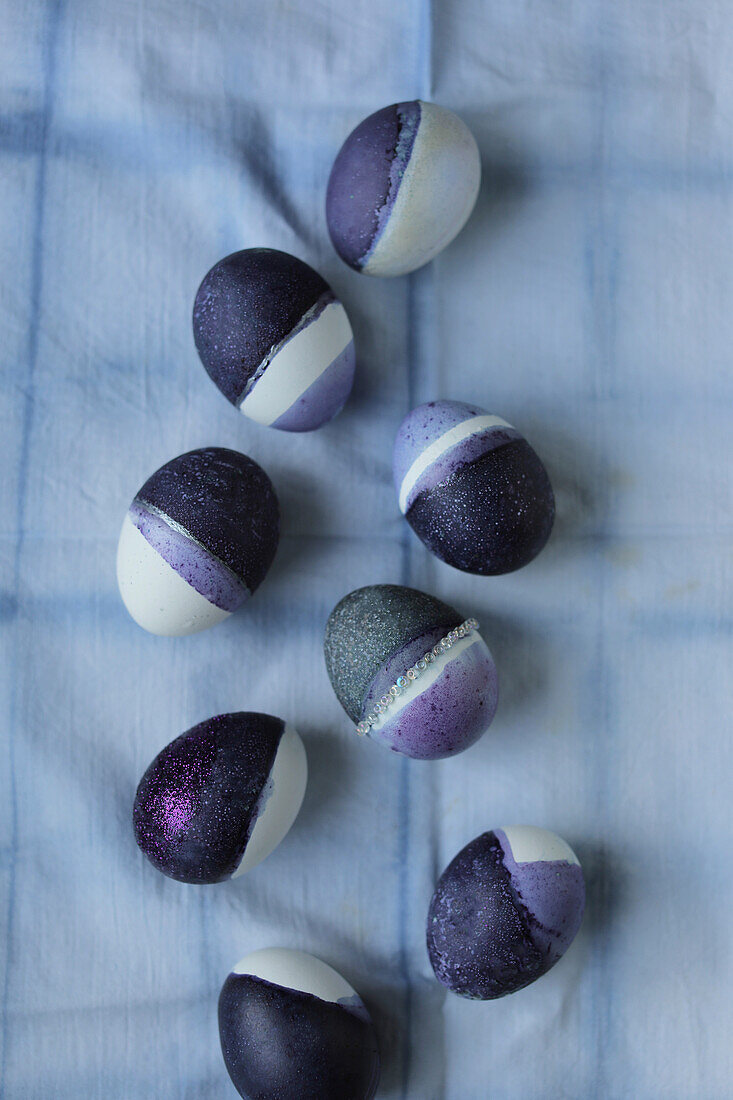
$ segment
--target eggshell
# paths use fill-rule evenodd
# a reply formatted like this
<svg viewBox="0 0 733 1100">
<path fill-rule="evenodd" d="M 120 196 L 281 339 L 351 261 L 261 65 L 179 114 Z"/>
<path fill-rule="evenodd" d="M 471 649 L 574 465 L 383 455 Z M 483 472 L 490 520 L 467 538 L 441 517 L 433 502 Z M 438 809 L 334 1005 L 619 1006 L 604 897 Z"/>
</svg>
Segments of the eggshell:
<svg viewBox="0 0 733 1100">
<path fill-rule="evenodd" d="M 365 275 L 394 276 L 408 273 L 428 263 L 459 233 L 473 210 L 480 186 L 481 168 L 478 147 L 468 127 L 451 111 L 433 103 L 417 100 L 384 107 L 361 122 L 346 139 L 335 160 L 328 183 L 326 209 L 328 227 L 334 247 L 344 261 Z"/>
<path fill-rule="evenodd" d="M 350 393 L 355 367 L 353 333 L 345 309 L 323 278 L 304 262 L 284 252 L 263 248 L 239 251 L 219 261 L 206 275 L 196 295 L 193 313 L 194 341 L 205 369 L 222 393 L 251 420 L 283 430 L 299 432 L 316 429 L 339 413 Z"/>
<path fill-rule="evenodd" d="M 586 891 L 579 861 L 567 843 L 551 831 L 529 826 L 511 826 L 482 834 L 464 848 L 441 875 L 430 905 L 427 924 L 428 954 L 437 979 L 455 993 L 474 999 L 494 999 L 521 989 L 548 971 L 564 954 L 581 925 Z"/>
<path fill-rule="evenodd" d="M 406 416 L 398 430 L 394 450 L 393 469 L 400 510 L 423 543 L 441 560 L 462 571 L 484 575 L 502 574 L 516 570 L 530 562 L 546 544 L 553 525 L 555 509 L 553 490 L 542 462 L 523 436 L 505 421 L 473 405 L 450 401 L 436 401 L 419 406 Z"/>
<path fill-rule="evenodd" d="M 454 608 L 431 596 L 414 589 L 392 585 L 375 585 L 355 590 L 340 601 L 327 620 L 324 647 L 327 669 L 336 696 L 355 725 L 373 713 L 374 707 L 412 666 L 465 620 Z M 494 717 L 498 695 L 497 671 L 492 657 L 480 634 L 475 630 L 451 644 L 451 648 L 434 658 L 418 679 L 405 686 L 369 730 L 369 736 L 397 752 L 417 759 L 434 759 L 451 756 L 469 747 L 485 732 Z"/>
<path fill-rule="evenodd" d="M 224 620 L 247 600 L 264 578 L 274 558 L 279 538 L 279 505 L 270 479 L 257 463 L 242 454 L 223 448 L 214 447 L 188 452 L 168 462 L 150 477 L 135 497 L 124 520 L 117 552 L 117 579 L 121 596 L 132 618 L 147 631 L 160 635 L 192 634 Z"/>
<path fill-rule="evenodd" d="M 253 868 L 275 849 L 292 826 L 302 804 L 307 780 L 307 763 L 303 744 L 297 732 L 279 719 L 260 713 L 239 712 L 210 718 L 187 731 L 163 749 L 147 769 L 137 789 L 133 813 L 135 836 L 140 848 L 155 867 L 172 878 L 189 883 L 212 883 L 235 877 Z"/>
<path fill-rule="evenodd" d="M 236 1089 L 245 1100 L 368 1100 L 375 1096 L 380 1074 L 380 1061 L 375 1031 L 365 1006 L 353 989 L 336 971 L 308 953 L 277 948 L 257 951 L 244 958 L 226 979 L 219 998 L 219 1030 L 225 1064 Z"/>
</svg>

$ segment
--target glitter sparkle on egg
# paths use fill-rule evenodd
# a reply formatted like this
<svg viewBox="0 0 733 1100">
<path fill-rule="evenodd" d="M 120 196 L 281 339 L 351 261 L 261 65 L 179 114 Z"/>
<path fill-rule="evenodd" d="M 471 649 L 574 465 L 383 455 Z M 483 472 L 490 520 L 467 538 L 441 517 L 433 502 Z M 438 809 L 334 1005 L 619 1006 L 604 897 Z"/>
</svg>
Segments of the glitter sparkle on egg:
<svg viewBox="0 0 733 1100">
<path fill-rule="evenodd" d="M 555 512 L 554 493 L 542 462 L 521 433 L 501 419 L 476 406 L 445 400 L 420 405 L 406 416 L 398 431 L 394 447 L 393 472 L 400 510 L 425 546 L 444 562 L 460 570 L 481 575 L 495 575 L 511 572 L 529 563 L 544 548 L 552 529 Z"/>
<path fill-rule="evenodd" d="M 279 538 L 279 506 L 270 478 L 254 460 L 229 449 L 214 447 L 188 452 L 168 462 L 149 478 L 136 495 L 123 522 L 117 553 L 117 577 L 120 593 L 130 615 L 141 627 L 157 635 L 183 635 L 200 631 L 225 619 L 245 602 L 263 580 L 275 555 Z"/>
<path fill-rule="evenodd" d="M 278 718 L 259 713 L 239 712 L 215 716 L 186 731 L 162 750 L 147 769 L 138 786 L 133 811 L 135 837 L 139 847 L 156 868 L 175 880 L 193 884 L 216 883 L 245 873 L 267 857 L 287 834 L 300 810 L 307 782 L 307 762 L 303 744 L 297 732 Z"/>
<path fill-rule="evenodd" d="M 387 106 L 364 119 L 346 139 L 334 162 L 327 189 L 326 213 L 329 232 L 335 249 L 347 264 L 366 275 L 395 276 L 410 272 L 429 262 L 459 233 L 473 210 L 480 186 L 481 166 L 476 140 L 461 119 L 451 111 L 433 103 L 417 100 Z"/>
<path fill-rule="evenodd" d="M 195 344 L 206 371 L 224 395 L 248 417 L 260 423 L 292 432 L 312 431 L 333 418 L 341 410 L 351 391 L 355 367 L 353 334 L 345 309 L 323 278 L 306 263 L 287 253 L 263 247 L 239 251 L 219 261 L 206 275 L 196 295 L 193 314 Z"/>
<path fill-rule="evenodd" d="M 523 988 L 550 970 L 570 946 L 581 924 L 585 899 L 583 874 L 576 855 L 565 841 L 550 831 L 530 826 L 509 826 L 482 834 L 460 851 L 441 876 L 431 902 L 427 922 L 428 955 L 437 979 L 450 990 L 468 998 L 484 1000 L 498 998 Z"/>
<path fill-rule="evenodd" d="M 414 589 L 392 585 L 373 585 L 357 590 L 344 597 L 329 616 L 325 632 L 324 651 L 328 673 L 336 695 L 360 734 L 366 734 L 395 751 L 417 759 L 435 759 L 451 756 L 469 747 L 485 732 L 495 715 L 498 693 L 497 669 L 474 619 L 467 619 L 438 599 Z"/>
<path fill-rule="evenodd" d="M 224 1060 L 234 1086 L 245 1100 L 373 1100 L 380 1077 L 380 1059 L 374 1026 L 361 999 L 339 973 L 315 957 L 300 951 L 275 948 L 256 951 L 242 959 L 225 980 L 219 999 L 219 1031 Z"/>
</svg>

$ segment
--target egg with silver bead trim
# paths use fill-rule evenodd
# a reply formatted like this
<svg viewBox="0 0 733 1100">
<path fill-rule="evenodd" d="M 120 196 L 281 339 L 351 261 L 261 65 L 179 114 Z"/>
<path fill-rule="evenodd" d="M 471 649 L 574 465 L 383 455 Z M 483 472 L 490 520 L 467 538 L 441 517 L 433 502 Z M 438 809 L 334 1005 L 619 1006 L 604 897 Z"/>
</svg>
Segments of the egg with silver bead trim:
<svg viewBox="0 0 733 1100">
<path fill-rule="evenodd" d="M 373 1100 L 380 1078 L 380 1059 L 375 1028 L 361 998 L 337 971 L 308 953 L 280 948 L 257 950 L 240 961 L 227 978 L 220 993 L 218 1011 L 220 1040 L 225 1064 L 234 1086 L 244 1100 Z"/>
<path fill-rule="evenodd" d="M 276 848 L 288 833 L 300 810 L 307 782 L 307 760 L 302 740 L 295 729 L 278 718 L 257 712 L 237 712 L 214 716 L 189 729 L 165 747 L 149 765 L 138 786 L 133 809 L 134 836 L 142 852 L 157 869 L 173 879 L 190 884 L 210 884 L 234 878 L 254 868 Z"/>
<path fill-rule="evenodd" d="M 425 546 L 441 560 L 462 571 L 482 575 L 496 575 L 511 572 L 531 562 L 544 547 L 550 535 L 555 517 L 555 502 L 551 483 L 540 458 L 516 428 L 477 406 L 453 401 L 444 400 L 426 403 L 408 413 L 399 428 L 394 446 L 393 473 L 400 510 Z"/>
<path fill-rule="evenodd" d="M 420 591 L 403 586 L 380 584 L 358 589 L 343 598 L 330 614 L 325 630 L 324 649 L 327 671 L 338 700 L 356 727 L 356 733 L 366 735 L 394 751 L 413 758 L 431 760 L 455 755 L 472 745 L 490 725 L 497 707 L 498 685 L 496 666 L 474 618 L 467 619 L 446 603 Z"/>
</svg>

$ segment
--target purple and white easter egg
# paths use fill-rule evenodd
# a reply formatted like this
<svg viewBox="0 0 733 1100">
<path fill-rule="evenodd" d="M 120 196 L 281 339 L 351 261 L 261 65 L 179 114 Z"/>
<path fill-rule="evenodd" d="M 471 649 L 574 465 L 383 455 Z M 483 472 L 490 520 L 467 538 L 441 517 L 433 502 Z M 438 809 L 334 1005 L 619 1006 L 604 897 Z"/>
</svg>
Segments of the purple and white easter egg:
<svg viewBox="0 0 733 1100">
<path fill-rule="evenodd" d="M 541 460 L 520 432 L 503 420 L 474 405 L 444 400 L 420 405 L 404 418 L 396 436 L 393 459 L 393 474 L 400 510 L 425 546 L 441 560 L 464 572 L 493 576 L 513 571 L 529 563 L 542 550 L 551 533 L 555 512 L 553 489 Z"/>
<path fill-rule="evenodd" d="M 164 748 L 149 766 L 138 785 L 133 812 L 134 835 L 141 850 L 158 870 L 179 881 L 195 884 L 220 882 L 249 871 L 269 855 L 288 833 L 301 807 L 307 780 L 307 762 L 303 743 L 295 729 L 278 718 L 259 713 L 241 712 L 215 716 L 189 729 Z"/>
<path fill-rule="evenodd" d="M 225 1064 L 235 1088 L 247 1100 L 373 1100 L 380 1077 L 380 1058 L 375 1030 L 364 1003 L 342 976 L 314 956 L 298 951 L 277 948 L 257 951 L 243 958 L 226 979 L 221 991 L 218 1009 L 220 1038 Z"/>
<path fill-rule="evenodd" d="M 316 429 L 336 415 L 346 402 L 352 387 L 355 365 L 353 334 L 346 311 L 324 279 L 306 263 L 287 253 L 263 247 L 236 252 L 218 262 L 206 275 L 197 293 L 193 311 L 193 328 L 196 347 L 207 373 L 228 400 L 254 421 L 287 431 L 300 432 Z"/>
<path fill-rule="evenodd" d="M 585 900 L 584 879 L 578 859 L 567 843 L 551 831 L 529 826 L 513 826 L 484 833 L 471 842 L 457 855 L 442 874 L 430 904 L 427 925 L 427 951 L 437 979 L 450 990 L 471 999 L 495 999 L 525 987 L 551 969 L 567 950 L 581 925 Z"/>
<path fill-rule="evenodd" d="M 476 141 L 464 122 L 448 109 L 429 102 L 419 100 L 394 104 L 379 110 L 361 122 L 346 139 L 335 160 L 328 183 L 326 209 L 328 228 L 335 249 L 347 264 L 366 275 L 395 276 L 411 272 L 429 262 L 459 233 L 471 214 L 479 192 L 481 173 L 480 157 Z"/>
<path fill-rule="evenodd" d="M 356 732 L 370 737 L 394 751 L 413 758 L 429 760 L 452 756 L 471 746 L 488 729 L 496 710 L 498 694 L 497 668 L 474 619 L 466 619 L 446 603 L 417 590 L 396 585 L 373 585 L 356 590 L 342 599 L 329 616 L 325 633 L 324 650 L 327 669 L 336 696 L 356 727 Z"/>
<path fill-rule="evenodd" d="M 262 582 L 275 556 L 279 538 L 279 506 L 270 478 L 254 460 L 229 449 L 214 447 L 190 451 L 168 462 L 149 478 L 136 495 L 123 522 L 117 553 L 117 581 L 122 598 L 131 617 L 146 630 L 156 635 L 181 635 L 194 633 L 222 621 L 242 605 Z"/>
</svg>

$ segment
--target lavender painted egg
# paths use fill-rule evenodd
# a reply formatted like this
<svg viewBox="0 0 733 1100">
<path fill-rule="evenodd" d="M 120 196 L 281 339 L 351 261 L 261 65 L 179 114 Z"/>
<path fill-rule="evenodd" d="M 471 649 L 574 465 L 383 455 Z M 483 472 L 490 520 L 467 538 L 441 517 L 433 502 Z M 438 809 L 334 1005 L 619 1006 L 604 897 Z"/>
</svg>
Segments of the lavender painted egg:
<svg viewBox="0 0 733 1100">
<path fill-rule="evenodd" d="M 392 750 L 416 759 L 436 759 L 455 755 L 472 745 L 488 729 L 496 710 L 498 690 L 496 666 L 474 619 L 465 620 L 452 607 L 429 595 L 403 586 L 375 585 L 355 590 L 340 601 L 327 620 L 324 648 L 327 669 L 335 693 L 360 734 L 366 734 Z"/>
<path fill-rule="evenodd" d="M 300 810 L 307 781 L 307 762 L 303 744 L 297 732 L 278 718 L 258 713 L 240 712 L 215 716 L 189 729 L 162 750 L 147 769 L 138 786 L 133 813 L 135 838 L 142 851 L 158 870 L 179 881 L 195 884 L 221 882 L 250 870 L 269 855 L 287 834 Z"/>
<path fill-rule="evenodd" d="M 123 522 L 117 553 L 117 580 L 123 601 L 133 619 L 153 635 L 183 635 L 202 630 L 224 620 L 247 600 L 264 578 L 274 558 L 279 538 L 279 508 L 274 489 L 266 473 L 252 459 L 229 449 L 215 447 L 190 451 L 168 462 L 147 480 L 135 497 Z"/>
<path fill-rule="evenodd" d="M 240 1096 L 248 1100 L 372 1100 L 380 1077 L 380 1060 L 375 1031 L 367 1010 L 356 992 L 336 971 L 313 956 L 296 950 L 264 949 L 246 956 L 230 973 L 221 990 L 218 1009 L 221 1046 L 227 1070 Z"/>
<path fill-rule="evenodd" d="M 552 528 L 555 511 L 553 490 L 542 462 L 523 436 L 509 424 L 473 405 L 444 400 L 420 405 L 406 416 L 398 431 L 394 448 L 393 469 L 400 510 L 423 543 L 441 560 L 462 571 L 482 575 L 495 575 L 514 571 L 529 563 L 545 546 Z"/>
<path fill-rule="evenodd" d="M 324 279 L 306 263 L 284 252 L 257 247 L 235 253 L 219 261 L 205 277 L 197 293 L 193 311 L 193 325 L 196 348 L 208 374 L 228 400 L 254 421 L 287 431 L 302 432 L 318 428 L 341 410 L 351 391 L 355 366 L 353 334 L 346 312 Z"/>
<path fill-rule="evenodd" d="M 454 992 L 471 999 L 494 999 L 521 989 L 548 971 L 564 954 L 580 927 L 585 901 L 584 881 L 579 861 L 565 841 L 550 831 L 530 826 L 512 826 L 482 834 L 464 848 L 441 875 L 430 905 L 427 924 L 427 948 L 437 980 Z"/>
<path fill-rule="evenodd" d="M 346 264 L 370 276 L 396 276 L 410 272 L 429 262 L 459 233 L 473 210 L 480 186 L 481 166 L 476 140 L 461 119 L 448 109 L 418 99 L 385 107 L 363 120 L 347 138 L 336 157 L 328 183 L 326 209 L 328 228 L 334 247 Z"/>
</svg>

